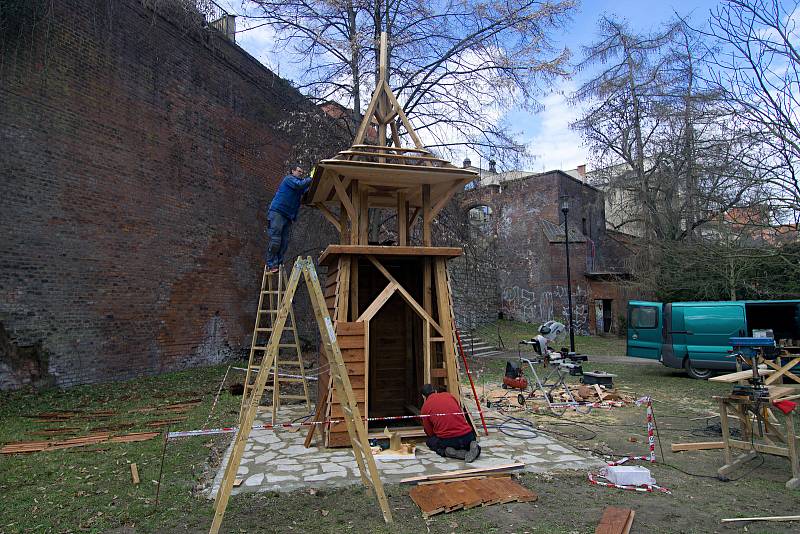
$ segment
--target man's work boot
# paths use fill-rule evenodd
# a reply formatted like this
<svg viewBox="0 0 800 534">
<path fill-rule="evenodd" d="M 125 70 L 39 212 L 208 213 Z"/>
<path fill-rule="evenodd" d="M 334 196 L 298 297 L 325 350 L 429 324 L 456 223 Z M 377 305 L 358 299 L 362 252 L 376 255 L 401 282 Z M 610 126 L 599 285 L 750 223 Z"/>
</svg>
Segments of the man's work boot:
<svg viewBox="0 0 800 534">
<path fill-rule="evenodd" d="M 469 450 L 465 454 L 464 459 L 466 463 L 470 463 L 476 460 L 480 456 L 481 450 L 480 446 L 478 445 L 477 441 L 470 442 Z"/>
<path fill-rule="evenodd" d="M 452 448 L 454 447 L 447 447 L 445 450 L 445 456 L 454 459 L 465 460 L 466 455 L 468 451 Z"/>
</svg>

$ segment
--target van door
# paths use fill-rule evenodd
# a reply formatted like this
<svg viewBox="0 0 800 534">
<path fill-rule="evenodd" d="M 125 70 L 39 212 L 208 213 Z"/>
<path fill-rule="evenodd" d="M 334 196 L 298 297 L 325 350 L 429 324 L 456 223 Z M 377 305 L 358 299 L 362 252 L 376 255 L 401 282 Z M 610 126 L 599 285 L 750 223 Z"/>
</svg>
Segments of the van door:
<svg viewBox="0 0 800 534">
<path fill-rule="evenodd" d="M 735 369 L 735 363 L 729 352 L 732 348 L 729 342 L 729 337 L 746 335 L 745 310 L 741 303 L 722 304 L 706 303 L 695 305 L 687 305 L 684 309 L 684 322 L 686 333 L 686 344 L 687 354 L 694 367 L 712 369 Z"/>
<path fill-rule="evenodd" d="M 661 355 L 662 341 L 662 304 L 657 302 L 629 301 L 628 309 L 627 356 L 652 359 L 659 359 Z"/>
</svg>

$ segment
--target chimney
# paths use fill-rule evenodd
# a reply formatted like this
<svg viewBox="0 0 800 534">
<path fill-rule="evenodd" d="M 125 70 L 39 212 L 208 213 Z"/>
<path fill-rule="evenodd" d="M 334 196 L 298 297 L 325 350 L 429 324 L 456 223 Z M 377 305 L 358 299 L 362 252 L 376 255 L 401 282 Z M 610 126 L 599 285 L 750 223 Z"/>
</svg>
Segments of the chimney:
<svg viewBox="0 0 800 534">
<path fill-rule="evenodd" d="M 469 158 L 465 158 L 463 161 L 463 168 L 467 168 L 471 166 L 471 161 Z"/>
<path fill-rule="evenodd" d="M 497 174 L 496 167 L 496 162 L 494 159 L 490 159 L 488 163 L 489 167 L 488 172 L 493 174 Z"/>
<path fill-rule="evenodd" d="M 582 164 L 582 165 L 577 166 L 577 171 L 581 177 L 582 181 L 585 181 L 586 175 L 586 164 Z"/>
</svg>

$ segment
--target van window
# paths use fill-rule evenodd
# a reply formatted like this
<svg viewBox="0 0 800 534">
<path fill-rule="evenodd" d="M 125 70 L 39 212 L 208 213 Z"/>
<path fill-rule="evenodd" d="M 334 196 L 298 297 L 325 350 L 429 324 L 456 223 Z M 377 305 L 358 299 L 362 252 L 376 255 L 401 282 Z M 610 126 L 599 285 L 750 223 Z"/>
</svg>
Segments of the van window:
<svg viewBox="0 0 800 534">
<path fill-rule="evenodd" d="M 658 310 L 656 307 L 646 306 L 637 306 L 631 310 L 630 326 L 636 328 L 656 328 L 658 325 Z"/>
</svg>

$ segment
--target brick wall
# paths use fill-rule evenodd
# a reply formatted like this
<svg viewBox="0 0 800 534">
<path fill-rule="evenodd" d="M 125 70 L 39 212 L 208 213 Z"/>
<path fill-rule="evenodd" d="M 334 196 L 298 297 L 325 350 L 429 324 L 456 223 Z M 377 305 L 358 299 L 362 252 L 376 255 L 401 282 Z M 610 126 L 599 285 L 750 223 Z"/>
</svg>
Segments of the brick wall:
<svg viewBox="0 0 800 534">
<path fill-rule="evenodd" d="M 9 339 L 0 345 L 0 388 L 9 389 L 45 378 L 62 386 L 124 378 L 217 362 L 248 347 L 266 245 L 265 210 L 289 159 L 313 161 L 336 150 L 325 120 L 299 93 L 234 44 L 201 27 L 195 17 L 153 12 L 138 0 L 65 0 L 48 4 L 41 21 L 0 36 L 0 288 L 0 325 Z M 289 253 L 315 254 L 331 238 L 321 217 L 305 208 Z"/>
<path fill-rule="evenodd" d="M 563 225 L 563 214 L 560 210 L 560 197 L 565 194 L 570 198 L 569 228 L 580 236 L 579 242 L 570 243 L 570 268 L 574 325 L 577 333 L 586 334 L 595 332 L 594 299 L 610 299 L 615 316 L 624 312 L 625 302 L 636 290 L 607 278 L 598 280 L 586 274 L 609 268 L 619 268 L 628 252 L 608 237 L 605 229 L 603 193 L 564 173 L 555 171 L 467 191 L 456 200 L 464 217 L 473 206 L 487 206 L 491 211 L 482 236 L 473 236 L 466 240 L 468 247 L 477 239 L 489 241 L 491 266 L 482 266 L 482 288 L 493 283 L 498 293 L 495 298 L 483 300 L 481 319 L 491 320 L 499 311 L 505 318 L 534 323 L 556 320 L 567 323 L 569 311 L 567 293 L 566 258 L 563 236 L 558 240 L 550 239 L 543 228 L 543 222 L 549 222 L 553 226 Z M 453 295 L 468 294 L 474 289 L 467 279 L 453 275 Z M 477 313 L 476 306 L 469 302 L 456 300 L 456 313 Z M 467 311 L 459 310 L 460 303 Z"/>
</svg>

